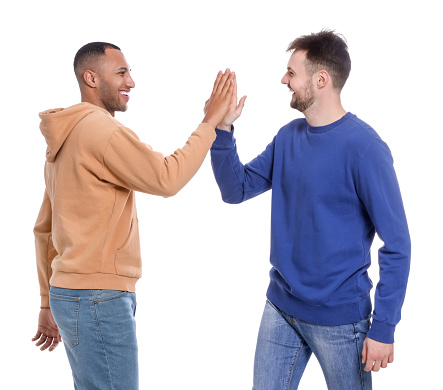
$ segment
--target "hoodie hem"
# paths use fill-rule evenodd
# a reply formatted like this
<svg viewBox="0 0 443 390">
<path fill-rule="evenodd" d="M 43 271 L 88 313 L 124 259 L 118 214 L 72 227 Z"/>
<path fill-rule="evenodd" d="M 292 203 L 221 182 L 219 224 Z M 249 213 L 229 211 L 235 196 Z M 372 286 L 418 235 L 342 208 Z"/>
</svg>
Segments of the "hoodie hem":
<svg viewBox="0 0 443 390">
<path fill-rule="evenodd" d="M 124 276 L 113 274 L 94 273 L 88 274 L 74 273 L 70 273 L 59 271 L 54 271 L 50 280 L 50 285 L 61 288 L 74 289 L 92 289 L 115 290 L 133 292 L 135 292 L 135 285 L 139 278 L 126 277 Z"/>
</svg>

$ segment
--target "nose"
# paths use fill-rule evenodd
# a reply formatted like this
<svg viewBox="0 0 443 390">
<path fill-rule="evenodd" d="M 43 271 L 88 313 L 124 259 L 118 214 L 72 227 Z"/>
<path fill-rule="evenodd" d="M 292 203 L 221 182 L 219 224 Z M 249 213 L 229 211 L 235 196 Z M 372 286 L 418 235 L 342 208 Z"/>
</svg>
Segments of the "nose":
<svg viewBox="0 0 443 390">
<path fill-rule="evenodd" d="M 285 73 L 281 80 L 281 83 L 284 84 L 288 84 L 287 77 L 287 73 Z"/>
<path fill-rule="evenodd" d="M 135 88 L 135 83 L 133 79 L 129 74 L 126 81 L 126 86 L 130 88 Z"/>
</svg>

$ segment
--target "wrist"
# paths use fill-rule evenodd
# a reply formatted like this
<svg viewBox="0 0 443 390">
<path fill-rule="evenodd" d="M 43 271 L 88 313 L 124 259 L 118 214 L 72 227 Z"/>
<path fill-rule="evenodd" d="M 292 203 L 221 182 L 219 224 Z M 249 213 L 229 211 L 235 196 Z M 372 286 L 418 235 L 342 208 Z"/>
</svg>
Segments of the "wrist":
<svg viewBox="0 0 443 390">
<path fill-rule="evenodd" d="M 222 124 L 218 124 L 217 126 L 217 130 L 218 129 L 230 132 L 232 128 L 232 124 L 228 125 Z"/>
<path fill-rule="evenodd" d="M 217 123 L 210 118 L 206 118 L 206 116 L 202 121 L 202 123 L 205 123 L 209 125 L 215 129 L 217 127 Z"/>
</svg>

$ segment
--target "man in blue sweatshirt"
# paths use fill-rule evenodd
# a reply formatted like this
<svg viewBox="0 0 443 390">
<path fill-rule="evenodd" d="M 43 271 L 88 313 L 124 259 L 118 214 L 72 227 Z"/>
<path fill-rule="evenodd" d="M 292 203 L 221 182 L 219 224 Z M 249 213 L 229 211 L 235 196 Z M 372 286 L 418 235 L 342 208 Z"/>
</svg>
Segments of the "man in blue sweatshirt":
<svg viewBox="0 0 443 390">
<path fill-rule="evenodd" d="M 283 127 L 260 155 L 244 166 L 238 157 L 232 124 L 242 112 L 245 96 L 238 103 L 235 95 L 230 110 L 217 129 L 217 138 L 211 149 L 213 171 L 225 202 L 238 204 L 272 188 L 271 248 L 270 259 L 272 266 L 266 304 L 259 332 L 254 367 L 254 390 L 296 389 L 312 352 L 316 356 L 321 366 L 329 389 L 342 390 L 371 389 L 371 371 L 377 371 L 393 361 L 394 332 L 405 296 L 410 264 L 410 239 L 400 192 L 389 148 L 370 126 L 342 107 L 340 93 L 350 73 L 351 63 L 345 41 L 332 31 L 324 30 L 319 33 L 299 37 L 290 44 L 288 51 L 292 52 L 282 83 L 288 87 L 292 97 L 290 105 L 304 114 L 305 119 L 295 119 Z M 384 243 L 378 254 L 381 281 L 377 284 L 373 311 L 370 296 L 372 284 L 367 272 L 371 263 L 370 248 L 376 232 Z"/>
</svg>

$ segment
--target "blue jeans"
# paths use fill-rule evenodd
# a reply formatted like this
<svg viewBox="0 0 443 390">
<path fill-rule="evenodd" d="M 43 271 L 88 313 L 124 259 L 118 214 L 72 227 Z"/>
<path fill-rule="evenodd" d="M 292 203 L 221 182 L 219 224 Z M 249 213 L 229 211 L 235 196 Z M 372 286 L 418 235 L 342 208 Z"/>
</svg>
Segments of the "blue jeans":
<svg viewBox="0 0 443 390">
<path fill-rule="evenodd" d="M 361 362 L 363 342 L 370 327 L 370 322 L 369 318 L 351 324 L 339 326 L 322 326 L 306 322 L 296 318 L 282 311 L 267 300 L 259 331 L 254 366 L 254 373 L 253 390 L 292 390 L 297 389 L 303 373 L 312 353 L 317 357 L 323 372 L 329 390 L 368 390 L 372 389 L 370 372 L 364 372 L 364 366 Z"/>
<path fill-rule="evenodd" d="M 135 293 L 112 290 L 75 290 L 59 288 L 51 286 L 49 295 L 51 311 L 58 327 L 65 347 L 72 371 L 75 390 L 138 390 L 138 352 L 135 321 L 136 300 Z"/>
</svg>

